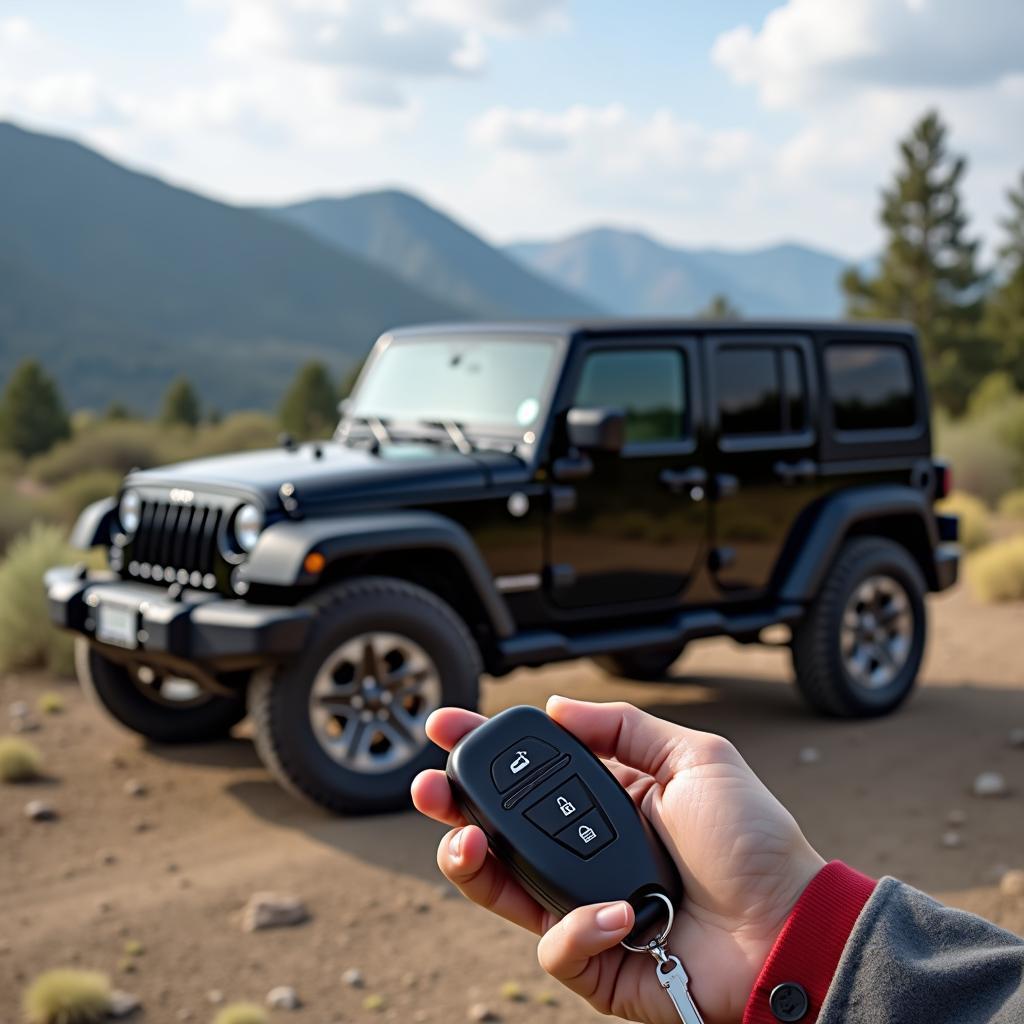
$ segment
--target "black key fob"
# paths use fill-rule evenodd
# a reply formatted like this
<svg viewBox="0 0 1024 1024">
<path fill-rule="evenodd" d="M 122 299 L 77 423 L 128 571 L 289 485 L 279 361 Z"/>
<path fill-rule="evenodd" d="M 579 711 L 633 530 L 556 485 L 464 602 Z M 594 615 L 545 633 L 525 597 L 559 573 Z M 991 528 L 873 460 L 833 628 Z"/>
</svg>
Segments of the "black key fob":
<svg viewBox="0 0 1024 1024">
<path fill-rule="evenodd" d="M 464 737 L 451 751 L 446 771 L 456 800 L 466 819 L 486 832 L 491 849 L 540 903 L 560 917 L 580 905 L 627 899 L 635 911 L 636 925 L 625 941 L 641 946 L 665 926 L 669 912 L 660 894 L 678 908 L 683 886 L 676 867 L 652 827 L 605 765 L 582 743 L 543 712 L 527 705 L 507 709 Z"/>
</svg>

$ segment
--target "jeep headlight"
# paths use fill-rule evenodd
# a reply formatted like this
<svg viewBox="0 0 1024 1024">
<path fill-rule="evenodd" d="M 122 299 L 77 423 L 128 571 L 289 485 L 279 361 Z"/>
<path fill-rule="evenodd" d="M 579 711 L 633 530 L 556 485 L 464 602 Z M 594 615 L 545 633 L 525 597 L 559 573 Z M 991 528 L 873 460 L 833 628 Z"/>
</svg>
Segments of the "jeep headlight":
<svg viewBox="0 0 1024 1024">
<path fill-rule="evenodd" d="M 138 491 L 128 489 L 122 494 L 118 509 L 118 517 L 120 525 L 125 534 L 130 535 L 134 534 L 138 528 L 140 523 L 142 501 Z"/>
<path fill-rule="evenodd" d="M 254 548 L 264 524 L 264 518 L 262 510 L 254 504 L 248 503 L 239 508 L 235 516 L 233 530 L 235 540 L 241 550 L 247 553 Z"/>
</svg>

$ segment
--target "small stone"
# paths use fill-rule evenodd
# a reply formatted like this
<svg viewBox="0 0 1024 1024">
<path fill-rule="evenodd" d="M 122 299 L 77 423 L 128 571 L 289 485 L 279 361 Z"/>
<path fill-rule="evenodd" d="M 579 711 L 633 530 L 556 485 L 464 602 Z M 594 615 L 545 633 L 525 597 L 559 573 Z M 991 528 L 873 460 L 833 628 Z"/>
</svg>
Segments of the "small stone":
<svg viewBox="0 0 1024 1024">
<path fill-rule="evenodd" d="M 194 1014 L 192 1010 L 188 1008 L 181 1008 L 176 1013 L 176 1020 L 182 1022 L 190 1021 L 194 1018 Z"/>
<path fill-rule="evenodd" d="M 411 989 L 416 987 L 419 983 L 419 979 L 417 975 L 411 972 L 407 972 L 400 976 L 399 982 L 400 986 L 405 989 Z"/>
<path fill-rule="evenodd" d="M 53 805 L 43 800 L 36 799 L 28 802 L 24 808 L 24 813 L 30 820 L 40 822 L 46 822 L 56 820 L 58 816 L 58 813 Z"/>
<path fill-rule="evenodd" d="M 134 822 L 133 828 L 136 833 L 144 833 L 152 830 L 156 827 L 153 823 L 146 819 L 139 819 Z"/>
<path fill-rule="evenodd" d="M 1009 792 L 1009 788 L 1003 775 L 994 771 L 987 771 L 979 774 L 975 779 L 973 785 L 973 794 L 978 797 L 985 798 L 1006 796 Z"/>
<path fill-rule="evenodd" d="M 97 904 L 97 911 L 102 914 L 109 913 L 112 909 L 112 904 L 106 900 L 100 900 Z"/>
<path fill-rule="evenodd" d="M 28 702 L 23 700 L 18 700 L 9 704 L 8 709 L 9 718 L 14 719 L 29 717 L 30 711 Z"/>
<path fill-rule="evenodd" d="M 535 1000 L 538 1004 L 548 1006 L 557 1006 L 557 998 L 553 992 L 546 990 L 542 990 L 535 995 Z"/>
<path fill-rule="evenodd" d="M 165 867 L 166 872 L 172 874 L 179 872 L 179 868 L 178 864 L 174 862 L 170 862 Z"/>
<path fill-rule="evenodd" d="M 477 1003 L 470 1006 L 467 1013 L 468 1020 L 477 1024 L 487 1024 L 487 1022 L 498 1022 L 502 1018 L 485 1004 L 481 1003 Z"/>
<path fill-rule="evenodd" d="M 19 734 L 35 732 L 41 729 L 40 723 L 30 717 L 23 717 L 12 720 L 11 727 L 13 733 Z"/>
<path fill-rule="evenodd" d="M 111 994 L 108 1009 L 108 1015 L 116 1019 L 127 1017 L 136 1012 L 141 1006 L 141 1000 L 133 994 L 120 990 L 114 990 Z"/>
<path fill-rule="evenodd" d="M 212 1005 L 220 1005 L 224 1003 L 225 999 L 225 995 L 223 991 L 219 989 L 211 989 L 206 994 L 207 1001 Z"/>
<path fill-rule="evenodd" d="M 452 885 L 446 883 L 435 886 L 435 892 L 439 899 L 446 900 L 454 899 L 456 895 L 456 890 Z"/>
<path fill-rule="evenodd" d="M 1008 736 L 1008 740 L 1011 747 L 1018 748 L 1024 748 L 1024 727 L 1016 727 L 1011 730 Z"/>
<path fill-rule="evenodd" d="M 109 755 L 108 760 L 109 765 L 116 769 L 122 769 L 128 766 L 125 759 L 122 755 L 116 753 Z"/>
<path fill-rule="evenodd" d="M 1024 870 L 1015 869 L 1005 872 L 1002 876 L 999 883 L 1000 893 L 1005 896 L 1012 897 L 1024 897 Z"/>
<path fill-rule="evenodd" d="M 963 845 L 963 840 L 960 833 L 953 830 L 949 830 L 944 833 L 941 840 L 942 846 L 946 848 L 957 848 Z"/>
<path fill-rule="evenodd" d="M 147 786 L 139 780 L 134 778 L 126 781 L 123 788 L 125 795 L 132 797 L 138 798 L 146 796 L 148 792 Z"/>
<path fill-rule="evenodd" d="M 817 748 L 808 746 L 803 748 L 799 751 L 798 758 L 799 763 L 807 765 L 818 763 L 821 759 L 821 753 Z"/>
<path fill-rule="evenodd" d="M 267 892 L 253 894 L 244 908 L 242 918 L 242 930 L 248 932 L 272 928 L 298 925 L 308 920 L 310 915 L 304 903 L 296 896 Z"/>
<path fill-rule="evenodd" d="M 341 978 L 342 982 L 346 985 L 353 988 L 362 988 L 365 983 L 364 974 L 357 968 L 353 967 L 346 970 L 342 973 Z"/>
<path fill-rule="evenodd" d="M 967 821 L 967 813 L 960 809 L 952 809 L 947 815 L 946 821 L 948 825 L 957 828 L 964 826 Z"/>
<path fill-rule="evenodd" d="M 100 862 L 106 866 L 111 866 L 118 863 L 118 857 L 113 851 L 102 851 L 99 855 Z"/>
<path fill-rule="evenodd" d="M 298 1010 L 302 1005 L 301 1001 L 295 988 L 291 986 L 277 986 L 269 991 L 265 999 L 267 1004 L 271 1009 Z"/>
</svg>

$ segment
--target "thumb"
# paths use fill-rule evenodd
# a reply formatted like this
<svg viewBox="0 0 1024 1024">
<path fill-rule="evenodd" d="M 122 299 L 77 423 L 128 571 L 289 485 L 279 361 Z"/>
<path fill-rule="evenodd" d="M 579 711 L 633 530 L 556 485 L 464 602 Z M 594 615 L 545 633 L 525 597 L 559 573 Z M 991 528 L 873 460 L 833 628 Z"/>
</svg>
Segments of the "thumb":
<svg viewBox="0 0 1024 1024">
<path fill-rule="evenodd" d="M 628 934 L 634 923 L 633 909 L 627 901 L 617 901 L 580 907 L 571 912 L 544 934 L 538 945 L 538 960 L 544 970 L 578 994 L 589 997 L 595 988 L 592 973 L 600 970 L 596 957 L 615 946 Z"/>
<path fill-rule="evenodd" d="M 706 734 L 677 725 L 648 714 L 625 702 L 595 703 L 573 700 L 559 696 L 551 696 L 545 709 L 550 716 L 600 756 L 611 757 L 656 778 L 674 767 L 677 759 L 688 747 L 697 746 L 711 738 Z"/>
</svg>

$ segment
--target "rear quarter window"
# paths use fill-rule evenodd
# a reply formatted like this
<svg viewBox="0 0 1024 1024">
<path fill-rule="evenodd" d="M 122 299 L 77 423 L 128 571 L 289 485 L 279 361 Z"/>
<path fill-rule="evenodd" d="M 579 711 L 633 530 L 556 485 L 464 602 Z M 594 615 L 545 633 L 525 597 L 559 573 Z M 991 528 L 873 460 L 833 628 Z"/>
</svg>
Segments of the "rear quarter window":
<svg viewBox="0 0 1024 1024">
<path fill-rule="evenodd" d="M 827 384 L 832 406 L 834 427 L 839 432 L 897 430 L 912 427 L 917 423 L 917 405 L 909 352 L 902 345 L 879 343 L 832 343 L 826 347 L 824 355 Z"/>
</svg>

